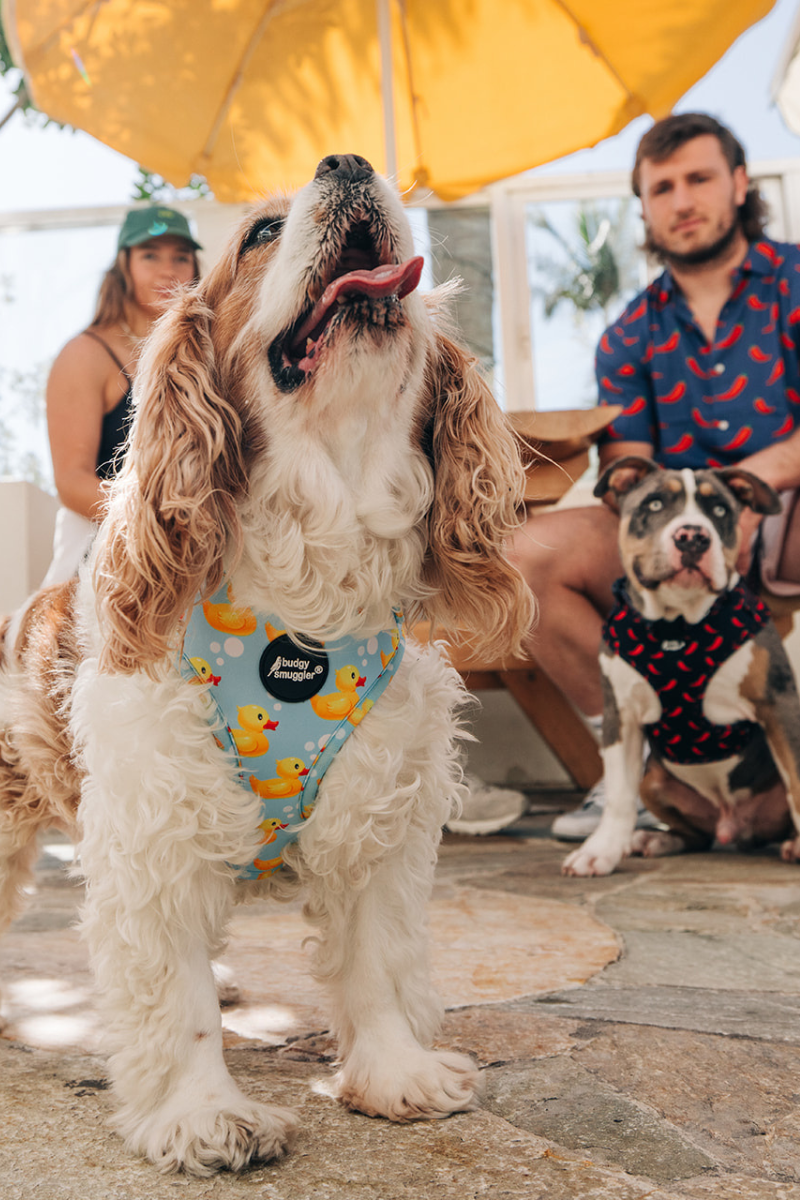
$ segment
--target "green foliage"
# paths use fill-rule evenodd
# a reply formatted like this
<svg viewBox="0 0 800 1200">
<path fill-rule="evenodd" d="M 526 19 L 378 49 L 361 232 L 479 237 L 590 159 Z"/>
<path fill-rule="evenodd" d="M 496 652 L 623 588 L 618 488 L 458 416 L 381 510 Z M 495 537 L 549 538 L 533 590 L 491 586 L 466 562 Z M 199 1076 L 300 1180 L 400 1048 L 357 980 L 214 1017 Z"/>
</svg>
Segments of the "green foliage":
<svg viewBox="0 0 800 1200">
<path fill-rule="evenodd" d="M 575 207 L 574 236 L 566 236 L 541 212 L 532 217 L 533 224 L 544 231 L 557 242 L 561 252 L 558 258 L 541 257 L 536 260 L 536 267 L 548 280 L 547 285 L 536 289 L 543 297 L 545 317 L 550 318 L 562 303 L 570 303 L 577 318 L 592 312 L 601 312 L 607 321 L 610 304 L 619 297 L 622 291 L 636 284 L 631 253 L 632 240 L 629 228 L 630 200 L 619 202 L 615 214 L 610 206 L 584 200 Z"/>
<path fill-rule="evenodd" d="M 8 45 L 0 13 L 0 76 L 7 77 L 7 82 L 9 89 L 16 99 L 12 112 L 19 108 L 28 114 L 38 112 L 33 104 L 22 73 L 14 64 Z"/>
<path fill-rule="evenodd" d="M 205 199 L 213 199 L 213 194 L 205 178 L 199 175 L 192 175 L 188 185 L 183 188 L 176 188 L 161 177 L 140 165 L 138 178 L 134 182 L 133 200 L 154 203 L 173 203 L 180 200 Z"/>
<path fill-rule="evenodd" d="M 0 476 L 7 475 L 31 481 L 46 490 L 53 490 L 53 483 L 49 468 L 36 450 L 25 448 L 25 442 L 42 442 L 44 438 L 45 408 L 44 393 L 50 363 L 40 363 L 28 370 L 22 371 L 0 367 Z M 39 430 L 39 436 L 32 440 L 28 435 L 34 430 Z"/>
</svg>

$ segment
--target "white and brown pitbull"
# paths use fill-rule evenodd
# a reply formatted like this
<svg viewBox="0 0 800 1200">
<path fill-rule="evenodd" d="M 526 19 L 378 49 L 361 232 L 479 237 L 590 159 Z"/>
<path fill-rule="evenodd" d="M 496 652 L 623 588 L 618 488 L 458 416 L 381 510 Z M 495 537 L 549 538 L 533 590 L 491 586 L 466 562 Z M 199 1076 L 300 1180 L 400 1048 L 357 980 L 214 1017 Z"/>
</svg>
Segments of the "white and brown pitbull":
<svg viewBox="0 0 800 1200">
<path fill-rule="evenodd" d="M 666 470 L 649 460 L 629 455 L 614 462 L 602 475 L 593 491 L 620 514 L 620 546 L 625 575 L 615 586 L 615 606 L 605 624 L 600 659 L 604 689 L 603 742 L 606 806 L 598 829 L 563 862 L 565 874 L 608 875 L 630 852 L 655 856 L 709 848 L 715 839 L 744 848 L 781 840 L 784 860 L 800 861 L 800 705 L 794 675 L 766 606 L 744 586 L 735 568 L 740 538 L 738 518 L 743 504 L 764 515 L 781 511 L 775 491 L 750 473 L 735 467 L 713 470 Z M 642 800 L 666 827 L 665 831 L 634 831 L 640 783 Z M 644 737 L 651 748 L 647 769 L 641 781 Z"/>
</svg>

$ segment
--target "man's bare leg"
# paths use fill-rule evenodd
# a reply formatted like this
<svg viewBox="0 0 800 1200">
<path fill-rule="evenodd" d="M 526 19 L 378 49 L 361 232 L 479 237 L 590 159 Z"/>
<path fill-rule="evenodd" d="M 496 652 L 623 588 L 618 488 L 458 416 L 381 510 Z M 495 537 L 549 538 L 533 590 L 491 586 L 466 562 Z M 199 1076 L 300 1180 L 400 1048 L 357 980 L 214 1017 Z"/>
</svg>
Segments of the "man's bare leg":
<svg viewBox="0 0 800 1200">
<path fill-rule="evenodd" d="M 782 582 L 800 584 L 800 498 L 796 498 L 788 521 L 781 552 L 778 570 L 778 579 Z"/>
<path fill-rule="evenodd" d="M 618 519 L 604 504 L 580 508 L 562 509 L 532 516 L 517 534 L 511 548 L 511 556 L 534 592 L 538 602 L 539 621 L 531 639 L 532 653 L 573 704 L 588 717 L 602 713 L 602 695 L 598 657 L 603 619 L 611 608 L 613 599 L 611 585 L 623 573 L 618 547 Z"/>
<path fill-rule="evenodd" d="M 598 727 L 603 703 L 598 657 L 603 619 L 613 606 L 612 582 L 623 573 L 618 548 L 618 520 L 610 509 L 599 505 L 545 512 L 531 517 L 515 536 L 509 553 L 538 599 L 539 620 L 530 640 L 531 653 L 576 707 Z M 496 832 L 515 818 L 515 813 L 507 820 L 505 789 L 489 788 L 470 778 L 470 795 L 465 801 L 462 818 L 447 825 L 454 832 Z M 575 814 L 565 813 L 554 822 L 554 836 L 582 840 L 599 821 L 603 797 L 598 784 Z M 519 813 L 525 810 L 526 798 L 513 791 L 507 795 L 520 801 Z M 563 826 L 571 820 L 575 828 Z"/>
</svg>

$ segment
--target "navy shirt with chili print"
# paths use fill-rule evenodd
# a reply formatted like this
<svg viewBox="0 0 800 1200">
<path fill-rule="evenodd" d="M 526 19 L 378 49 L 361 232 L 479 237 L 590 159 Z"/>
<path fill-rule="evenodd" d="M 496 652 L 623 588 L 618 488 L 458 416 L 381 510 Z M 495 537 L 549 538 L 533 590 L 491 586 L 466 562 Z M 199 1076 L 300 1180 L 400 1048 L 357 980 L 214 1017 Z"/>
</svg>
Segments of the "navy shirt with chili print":
<svg viewBox="0 0 800 1200">
<path fill-rule="evenodd" d="M 602 441 L 639 441 L 653 444 L 655 460 L 667 467 L 696 468 L 728 466 L 791 435 L 800 420 L 800 246 L 763 239 L 750 245 L 747 257 L 732 274 L 733 290 L 721 311 L 713 344 L 709 343 L 667 269 L 632 301 L 599 342 L 596 365 L 600 404 L 623 404 L 623 412 L 604 433 Z"/>
</svg>

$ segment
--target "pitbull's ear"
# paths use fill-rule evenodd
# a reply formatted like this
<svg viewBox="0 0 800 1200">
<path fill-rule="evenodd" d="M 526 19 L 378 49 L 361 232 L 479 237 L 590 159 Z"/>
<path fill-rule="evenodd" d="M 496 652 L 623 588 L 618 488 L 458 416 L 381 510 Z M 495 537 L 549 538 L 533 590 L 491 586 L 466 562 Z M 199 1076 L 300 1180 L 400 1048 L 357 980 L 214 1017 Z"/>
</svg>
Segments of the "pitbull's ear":
<svg viewBox="0 0 800 1200">
<path fill-rule="evenodd" d="M 734 466 L 714 470 L 712 473 L 721 479 L 742 505 L 747 506 L 757 513 L 772 515 L 779 513 L 782 509 L 782 503 L 778 494 L 771 486 L 749 471 Z"/>
<path fill-rule="evenodd" d="M 631 491 L 649 474 L 663 469 L 650 459 L 633 455 L 627 455 L 614 460 L 601 475 L 593 490 L 593 494 L 618 513 L 622 498 Z"/>
</svg>

